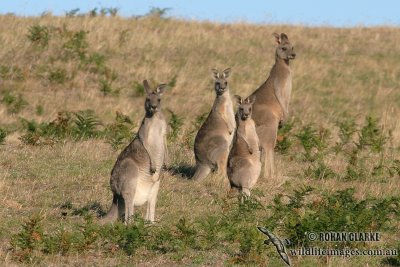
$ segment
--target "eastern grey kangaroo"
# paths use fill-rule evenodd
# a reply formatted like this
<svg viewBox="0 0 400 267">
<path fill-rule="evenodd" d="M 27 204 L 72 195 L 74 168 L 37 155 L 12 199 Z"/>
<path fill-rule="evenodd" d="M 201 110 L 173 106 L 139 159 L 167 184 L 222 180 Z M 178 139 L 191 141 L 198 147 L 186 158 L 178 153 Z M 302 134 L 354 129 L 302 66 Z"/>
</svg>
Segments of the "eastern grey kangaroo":
<svg viewBox="0 0 400 267">
<path fill-rule="evenodd" d="M 228 160 L 227 174 L 232 188 L 237 188 L 246 195 L 250 197 L 250 190 L 256 183 L 260 175 L 261 169 L 261 156 L 259 140 L 258 136 L 257 136 L 255 124 L 251 117 L 252 115 L 252 106 L 255 100 L 255 96 L 251 96 L 243 100 L 240 96 L 235 96 L 239 105 L 236 115 L 237 128 L 236 130 Z"/>
<path fill-rule="evenodd" d="M 292 76 L 288 61 L 295 59 L 296 55 L 293 47 L 285 33 L 278 34 L 274 33 L 278 46 L 275 55 L 275 63 L 271 70 L 269 77 L 252 95 L 257 97 L 253 107 L 253 117 L 260 142 L 264 152 L 264 175 L 270 177 L 274 177 L 274 149 L 276 142 L 278 126 L 288 118 L 289 103 L 292 87 Z"/>
<path fill-rule="evenodd" d="M 142 83 L 147 93 L 145 104 L 145 116 L 140 127 L 137 135 L 134 139 L 119 155 L 111 173 L 110 183 L 113 194 L 112 205 L 108 213 L 100 222 L 103 223 L 112 222 L 124 215 L 124 220 L 127 224 L 134 213 L 134 206 L 140 206 L 147 202 L 147 211 L 145 219 L 154 222 L 155 216 L 155 208 L 160 182 L 159 176 L 165 160 L 167 151 L 166 144 L 167 123 L 161 110 L 161 96 L 167 85 L 161 83 L 153 92 L 146 80 Z"/>
<path fill-rule="evenodd" d="M 213 72 L 215 80 L 215 87 L 216 97 L 212 109 L 207 118 L 199 130 L 196 136 L 194 146 L 194 150 L 196 161 L 196 171 L 193 177 L 194 180 L 198 180 L 204 178 L 213 170 L 218 169 L 219 173 L 226 177 L 226 168 L 229 151 L 236 126 L 233 109 L 233 106 L 229 91 L 227 79 L 230 73 L 230 67 L 221 73 L 217 70 L 213 69 Z"/>
</svg>

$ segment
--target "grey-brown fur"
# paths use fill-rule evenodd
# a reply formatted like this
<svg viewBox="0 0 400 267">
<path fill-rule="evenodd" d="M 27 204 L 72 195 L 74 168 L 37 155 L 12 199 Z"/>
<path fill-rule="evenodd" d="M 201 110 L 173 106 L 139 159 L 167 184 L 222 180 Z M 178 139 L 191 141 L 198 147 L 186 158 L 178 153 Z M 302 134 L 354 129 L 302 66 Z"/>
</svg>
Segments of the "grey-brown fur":
<svg viewBox="0 0 400 267">
<path fill-rule="evenodd" d="M 226 69 L 221 73 L 214 69 L 213 70 L 215 81 L 215 87 L 216 97 L 212 109 L 207 118 L 199 130 L 195 139 L 194 150 L 196 161 L 196 171 L 193 177 L 196 180 L 204 178 L 213 170 L 218 169 L 219 173 L 226 177 L 226 170 L 228 155 L 236 126 L 233 109 L 233 106 L 229 91 L 228 82 L 226 80 L 230 73 L 230 69 Z"/>
<path fill-rule="evenodd" d="M 101 221 L 103 223 L 112 222 L 123 216 L 126 224 L 134 213 L 134 206 L 140 206 L 147 202 L 147 208 L 146 219 L 153 222 L 155 215 L 155 208 L 160 181 L 159 176 L 165 160 L 167 151 L 166 142 L 167 123 L 161 110 L 161 96 L 166 86 L 165 84 L 159 85 L 153 92 L 150 88 L 146 80 L 143 83 L 147 93 L 145 104 L 145 115 L 136 137 L 119 155 L 111 173 L 110 183 L 113 194 L 112 205 L 108 213 Z"/>
<path fill-rule="evenodd" d="M 289 104 L 292 87 L 292 75 L 289 65 L 289 61 L 295 58 L 294 50 L 286 34 L 282 33 L 281 35 L 274 33 L 278 46 L 275 55 L 275 63 L 271 70 L 269 77 L 252 95 L 256 96 L 256 100 L 253 106 L 253 118 L 261 145 L 263 147 L 265 160 L 264 164 L 264 174 L 268 177 L 274 176 L 274 149 L 276 142 L 277 132 L 279 124 L 288 118 Z"/>
<path fill-rule="evenodd" d="M 255 100 L 255 96 L 250 96 L 244 100 L 239 96 L 235 96 L 239 105 L 236 117 L 237 126 L 232 144 L 232 148 L 229 155 L 227 170 L 227 174 L 232 188 L 236 188 L 248 196 L 250 195 L 250 190 L 256 183 L 260 175 L 261 169 L 261 156 L 259 140 L 258 136 L 257 136 L 255 124 L 252 118 L 252 107 Z"/>
</svg>

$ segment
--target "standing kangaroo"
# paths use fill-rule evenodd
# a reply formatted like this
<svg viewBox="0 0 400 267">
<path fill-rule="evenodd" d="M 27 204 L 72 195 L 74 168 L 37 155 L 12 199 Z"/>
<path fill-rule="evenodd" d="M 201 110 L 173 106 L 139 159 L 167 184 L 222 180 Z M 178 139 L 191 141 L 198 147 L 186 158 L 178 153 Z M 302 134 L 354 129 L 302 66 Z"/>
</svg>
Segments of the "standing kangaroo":
<svg viewBox="0 0 400 267">
<path fill-rule="evenodd" d="M 199 130 L 196 136 L 194 146 L 194 150 L 196 161 L 196 171 L 193 177 L 194 180 L 204 179 L 211 171 L 217 168 L 219 173 L 226 177 L 226 169 L 228 156 L 231 143 L 233 138 L 233 134 L 236 126 L 233 109 L 232 101 L 229 93 L 229 89 L 227 79 L 230 73 L 230 67 L 221 73 L 217 70 L 213 69 L 213 73 L 215 80 L 215 87 L 216 97 L 212 109 L 207 118 Z"/>
<path fill-rule="evenodd" d="M 253 106 L 253 119 L 255 123 L 258 136 L 264 152 L 264 175 L 270 177 L 274 177 L 274 149 L 276 142 L 278 126 L 288 118 L 289 107 L 289 103 L 292 87 L 292 77 L 289 65 L 289 61 L 296 57 L 293 46 L 289 41 L 288 37 L 284 32 L 280 35 L 274 33 L 278 45 L 275 56 L 275 63 L 271 70 L 269 77 L 251 96 L 256 96 L 256 100 Z"/>
<path fill-rule="evenodd" d="M 145 219 L 154 222 L 155 214 L 155 208 L 160 182 L 159 176 L 165 160 L 167 151 L 166 142 L 167 123 L 161 110 L 161 96 L 167 85 L 161 84 L 152 92 L 146 79 L 143 84 L 147 94 L 145 102 L 145 115 L 136 137 L 119 155 L 111 173 L 110 183 L 113 194 L 112 205 L 108 213 L 101 221 L 103 223 L 112 222 L 124 215 L 124 220 L 127 224 L 134 213 L 134 206 L 140 206 L 147 202 L 147 211 Z"/>
<path fill-rule="evenodd" d="M 236 115 L 237 128 L 234 136 L 232 148 L 230 152 L 228 161 L 227 174 L 232 188 L 237 188 L 245 194 L 245 195 L 250 196 L 250 190 L 256 183 L 260 175 L 261 169 L 261 156 L 259 140 L 256 131 L 256 127 L 252 117 L 252 106 L 255 100 L 255 95 L 249 97 L 244 100 L 239 96 L 235 96 L 239 105 Z"/>
</svg>

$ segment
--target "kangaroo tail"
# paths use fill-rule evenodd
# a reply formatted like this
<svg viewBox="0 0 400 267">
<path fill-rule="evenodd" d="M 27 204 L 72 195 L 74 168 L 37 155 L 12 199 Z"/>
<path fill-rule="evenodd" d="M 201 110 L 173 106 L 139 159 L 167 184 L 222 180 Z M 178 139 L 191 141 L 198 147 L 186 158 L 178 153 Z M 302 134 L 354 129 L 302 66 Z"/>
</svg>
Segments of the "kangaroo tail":
<svg viewBox="0 0 400 267">
<path fill-rule="evenodd" d="M 113 196 L 112 204 L 109 211 L 108 212 L 105 216 L 101 218 L 99 222 L 100 224 L 104 224 L 111 223 L 117 220 L 122 214 L 119 213 L 121 212 L 119 211 L 124 210 L 124 202 L 121 196 L 118 196 L 118 195 L 114 193 Z"/>
</svg>

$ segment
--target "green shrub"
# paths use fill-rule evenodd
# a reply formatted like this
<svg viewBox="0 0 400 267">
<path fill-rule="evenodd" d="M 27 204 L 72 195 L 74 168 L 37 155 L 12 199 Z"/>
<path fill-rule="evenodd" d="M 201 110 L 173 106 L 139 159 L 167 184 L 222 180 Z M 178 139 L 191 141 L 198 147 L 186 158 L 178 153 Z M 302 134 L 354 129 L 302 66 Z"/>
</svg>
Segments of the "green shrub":
<svg viewBox="0 0 400 267">
<path fill-rule="evenodd" d="M 20 68 L 16 66 L 12 66 L 0 65 L 0 76 L 3 80 L 7 80 L 24 81 L 25 79 L 25 77 L 21 69 L 22 68 Z"/>
<path fill-rule="evenodd" d="M 100 79 L 100 90 L 103 94 L 104 96 L 110 94 L 110 93 L 117 94 L 119 93 L 119 90 L 113 89 L 112 84 L 118 77 L 118 74 L 108 68 L 105 68 L 104 77 Z"/>
<path fill-rule="evenodd" d="M 359 135 L 359 140 L 357 144 L 356 144 L 359 149 L 362 150 L 366 148 L 366 147 L 370 147 L 372 152 L 380 152 L 382 151 L 385 144 L 386 144 L 387 138 L 384 134 L 381 127 L 378 124 L 378 120 L 371 117 L 366 117 L 366 123 L 362 128 L 358 135 Z"/>
<path fill-rule="evenodd" d="M 50 122 L 46 122 L 38 123 L 34 120 L 29 121 L 22 118 L 20 119 L 22 126 L 26 133 L 20 137 L 21 141 L 26 144 L 33 145 L 42 145 L 49 144 L 69 138 L 77 139 L 78 140 L 90 138 L 98 138 L 113 134 L 120 135 L 122 132 L 126 137 L 131 128 L 120 128 L 120 125 L 115 126 L 118 128 L 111 130 L 111 126 L 100 129 L 99 126 L 103 125 L 92 110 L 85 110 L 83 111 L 79 111 L 74 113 L 65 111 L 59 112 L 57 118 Z"/>
<path fill-rule="evenodd" d="M 144 96 L 145 94 L 145 89 L 142 83 L 140 83 L 136 81 L 133 84 L 134 96 Z"/>
<path fill-rule="evenodd" d="M 107 15 L 108 11 L 108 9 L 103 7 L 103 8 L 100 9 L 100 15 L 103 17 Z"/>
<path fill-rule="evenodd" d="M 133 255 L 139 247 L 144 247 L 149 237 L 150 226 L 139 216 L 135 215 L 133 219 L 133 222 L 128 225 L 116 224 L 109 232 L 102 231 L 104 237 L 112 240 L 128 255 Z"/>
<path fill-rule="evenodd" d="M 44 110 L 43 106 L 39 104 L 39 105 L 36 106 L 36 115 L 41 116 L 44 114 Z"/>
<path fill-rule="evenodd" d="M 51 69 L 47 77 L 50 82 L 60 84 L 64 84 L 67 79 L 67 72 L 65 69 L 61 68 L 56 68 L 52 70 Z"/>
<path fill-rule="evenodd" d="M 91 17 L 96 17 L 98 14 L 97 10 L 99 9 L 97 7 L 89 11 L 88 15 Z"/>
<path fill-rule="evenodd" d="M 45 254 L 60 254 L 64 256 L 68 254 L 70 252 L 74 250 L 74 244 L 79 244 L 79 240 L 78 236 L 74 232 L 70 232 L 62 228 L 61 229 L 57 229 L 54 233 L 46 235 L 44 239 L 44 247 L 42 252 Z"/>
<path fill-rule="evenodd" d="M 295 135 L 300 141 L 305 151 L 303 154 L 306 160 L 311 162 L 321 158 L 324 156 L 325 149 L 329 146 L 327 142 L 329 138 L 330 133 L 327 129 L 321 128 L 317 131 L 311 124 L 303 127 L 301 131 Z"/>
<path fill-rule="evenodd" d="M 59 140 L 64 139 L 72 134 L 73 129 L 72 122 L 72 112 L 62 111 L 58 113 L 57 118 L 51 122 L 47 124 L 43 124 L 42 131 L 42 135 L 53 137 L 59 139 Z"/>
<path fill-rule="evenodd" d="M 107 16 L 107 14 L 108 14 L 113 17 L 117 16 L 119 9 L 117 8 L 106 8 L 104 7 L 100 9 L 100 15 L 103 16 Z"/>
<path fill-rule="evenodd" d="M 40 134 L 32 132 L 28 132 L 20 137 L 21 142 L 27 145 L 32 145 L 34 146 L 43 144 L 42 138 L 41 138 Z"/>
<path fill-rule="evenodd" d="M 282 194 L 276 195 L 270 208 L 272 212 L 272 216 L 267 220 L 266 225 L 271 229 L 278 227 L 295 245 L 306 245 L 309 241 L 306 237 L 306 232 L 330 232 L 328 231 L 341 232 L 345 231 L 352 232 L 367 232 L 372 231 L 377 232 L 390 227 L 390 222 L 398 219 L 399 215 L 400 198 L 393 197 L 381 199 L 367 198 L 363 200 L 359 200 L 354 197 L 354 189 L 348 189 L 342 190 L 329 194 L 314 194 L 314 201 L 305 201 L 306 196 L 310 195 L 312 188 L 308 187 L 299 190 L 295 190 L 293 195 L 289 195 L 289 203 L 284 202 Z"/>
<path fill-rule="evenodd" d="M 249 228 L 244 227 L 241 234 L 239 238 L 239 252 L 233 260 L 234 263 L 259 266 L 264 265 L 265 259 L 260 256 L 265 246 L 259 232 L 255 227 Z"/>
<path fill-rule="evenodd" d="M 393 176 L 397 174 L 399 177 L 400 175 L 400 160 L 396 159 L 395 159 L 388 168 L 390 176 Z"/>
<path fill-rule="evenodd" d="M 28 36 L 28 38 L 32 43 L 41 47 L 44 48 L 48 47 L 50 39 L 50 31 L 48 27 L 46 26 L 37 25 L 29 26 L 27 38 Z"/>
<path fill-rule="evenodd" d="M 352 119 L 349 119 L 345 120 L 337 122 L 337 126 L 339 127 L 339 137 L 341 141 L 340 145 L 342 146 L 347 144 L 351 142 L 352 138 L 352 137 L 357 131 L 355 121 Z"/>
<path fill-rule="evenodd" d="M 84 223 L 71 224 L 67 231 L 64 226 L 60 226 L 46 233 L 42 232 L 41 221 L 34 218 L 24 224 L 23 229 L 12 238 L 13 256 L 23 261 L 31 261 L 33 254 L 59 254 L 64 255 L 74 252 L 84 253 L 95 249 L 103 253 L 120 251 L 127 255 L 132 256 L 139 250 L 146 249 L 146 252 L 167 253 L 176 261 L 181 260 L 189 250 L 199 252 L 218 248 L 227 254 L 229 262 L 236 264 L 259 265 L 265 262 L 266 257 L 274 256 L 276 252 L 268 249 L 263 242 L 266 237 L 259 233 L 256 226 L 260 224 L 280 235 L 288 238 L 294 246 L 303 246 L 309 243 L 306 237 L 306 233 L 311 232 L 343 231 L 363 232 L 388 230 L 394 231 L 400 214 L 400 198 L 393 197 L 380 199 L 370 198 L 359 200 L 354 197 L 354 189 L 349 189 L 328 193 L 315 193 L 311 187 L 305 187 L 286 195 L 280 194 L 275 197 L 272 204 L 266 210 L 256 198 L 252 197 L 243 199 L 239 198 L 234 202 L 215 198 L 215 205 L 220 205 L 221 212 L 211 213 L 192 219 L 181 217 L 176 223 L 161 225 L 152 225 L 147 223 L 136 213 L 132 222 L 128 225 L 118 222 L 108 225 L 99 225 L 94 222 L 91 211 L 96 211 L 97 215 L 104 215 L 104 211 L 98 212 L 101 207 L 98 203 L 89 204 L 81 208 L 74 208 L 70 202 L 63 203 L 62 208 L 73 211 L 70 215 L 84 216 Z M 347 244 L 341 243 L 337 246 L 363 246 L 363 243 Z"/>
<path fill-rule="evenodd" d="M 22 226 L 22 230 L 16 234 L 12 236 L 11 243 L 12 250 L 14 251 L 14 255 L 18 256 L 18 260 L 24 262 L 29 262 L 32 258 L 32 254 L 34 250 L 41 249 L 43 240 L 43 236 L 44 236 L 41 224 L 42 218 L 36 215 L 29 218 Z"/>
<path fill-rule="evenodd" d="M 16 101 L 16 97 L 9 92 L 6 91 L 3 96 L 2 101 L 2 103 L 6 104 L 8 106 L 12 104 Z"/>
<path fill-rule="evenodd" d="M 183 125 L 184 118 L 183 117 L 178 115 L 172 111 L 168 109 L 168 113 L 169 112 L 171 116 L 168 123 L 171 129 L 168 135 L 168 140 L 173 141 L 175 141 L 176 140 L 181 129 Z"/>
<path fill-rule="evenodd" d="M 4 144 L 6 136 L 7 136 L 7 133 L 4 129 L 0 128 L 0 145 Z"/>
<path fill-rule="evenodd" d="M 100 79 L 100 90 L 103 94 L 104 96 L 109 94 L 113 91 L 111 85 L 111 84 L 108 80 L 104 79 Z"/>
<path fill-rule="evenodd" d="M 72 113 L 64 111 L 58 113 L 57 118 L 49 123 L 44 122 L 39 124 L 34 120 L 29 121 L 25 119 L 21 118 L 20 120 L 23 128 L 28 132 L 19 138 L 24 144 L 33 145 L 38 145 L 51 144 L 57 141 L 63 140 L 68 137 L 72 137 L 74 129 L 72 118 Z"/>
<path fill-rule="evenodd" d="M 66 11 L 65 14 L 66 17 L 75 17 L 78 13 L 80 10 L 79 8 L 76 8 L 69 11 Z"/>
<path fill-rule="evenodd" d="M 19 138 L 22 142 L 23 143 L 27 145 L 38 145 L 43 144 L 43 140 L 42 135 L 40 130 L 41 126 L 40 124 L 39 124 L 34 120 L 29 121 L 25 119 L 21 118 L 20 120 L 23 127 L 26 131 L 26 133 Z"/>
<path fill-rule="evenodd" d="M 99 137 L 101 134 L 97 127 L 103 124 L 100 121 L 96 116 L 92 110 L 84 110 L 86 111 L 81 111 L 74 113 L 75 117 L 73 121 L 74 125 L 74 135 L 79 139 L 84 139 L 88 138 Z"/>
<path fill-rule="evenodd" d="M 177 80 L 177 76 L 174 76 L 168 83 L 168 87 L 171 88 L 175 87 Z"/>
<path fill-rule="evenodd" d="M 163 8 L 155 7 L 151 7 L 149 11 L 146 15 L 152 17 L 161 18 L 165 18 L 165 17 L 170 9 L 171 11 L 171 8 Z"/>
<path fill-rule="evenodd" d="M 87 37 L 88 32 L 86 31 L 80 30 L 80 31 L 72 33 L 68 40 L 64 43 L 63 48 L 66 54 L 67 58 L 76 58 L 76 57 L 81 60 L 85 60 L 86 59 L 88 46 Z"/>
<path fill-rule="evenodd" d="M 108 13 L 109 15 L 110 13 L 110 16 L 114 17 L 118 15 L 118 13 L 119 9 L 117 8 L 109 8 L 107 9 Z"/>
<path fill-rule="evenodd" d="M 99 227 L 98 225 L 93 223 L 93 217 L 89 215 L 85 217 L 85 223 L 84 223 L 79 226 L 79 230 L 81 239 L 79 243 L 78 248 L 80 250 L 86 250 L 90 249 L 95 242 L 99 239 Z"/>
<path fill-rule="evenodd" d="M 178 243 L 180 240 L 179 241 L 175 238 L 174 233 L 171 229 L 162 228 L 162 227 L 160 228 L 152 228 L 154 229 L 147 243 L 147 248 L 152 251 L 165 254 L 166 253 L 178 252 L 180 247 Z"/>
<path fill-rule="evenodd" d="M 287 154 L 289 150 L 292 145 L 292 141 L 290 138 L 289 134 L 292 130 L 294 125 L 294 120 L 290 120 L 290 121 L 285 122 L 282 127 L 278 129 L 277 140 L 276 146 L 275 149 L 282 154 Z"/>
<path fill-rule="evenodd" d="M 130 116 L 125 115 L 120 112 L 116 112 L 115 122 L 110 124 L 105 127 L 105 133 L 108 143 L 116 150 L 120 148 L 121 146 L 126 144 L 136 136 L 132 131 L 135 126 L 136 126 L 129 117 Z"/>
<path fill-rule="evenodd" d="M 104 74 L 105 73 L 107 68 L 105 62 L 106 64 L 106 59 L 104 55 L 96 52 L 94 52 L 89 55 L 85 62 L 88 65 L 92 64 L 91 68 L 89 65 L 89 70 L 94 73 Z"/>
<path fill-rule="evenodd" d="M 314 179 L 324 179 L 335 178 L 337 175 L 332 169 L 323 162 L 323 160 L 318 160 L 316 161 L 311 163 L 311 165 L 306 169 L 304 173 L 306 177 L 310 177 Z"/>
<path fill-rule="evenodd" d="M 28 103 L 22 96 L 22 94 L 19 94 L 16 96 L 9 91 L 6 91 L 3 95 L 3 97 L 1 101 L 3 103 L 7 106 L 7 111 L 10 113 L 15 114 L 20 112 L 24 107 L 28 105 Z"/>
</svg>

